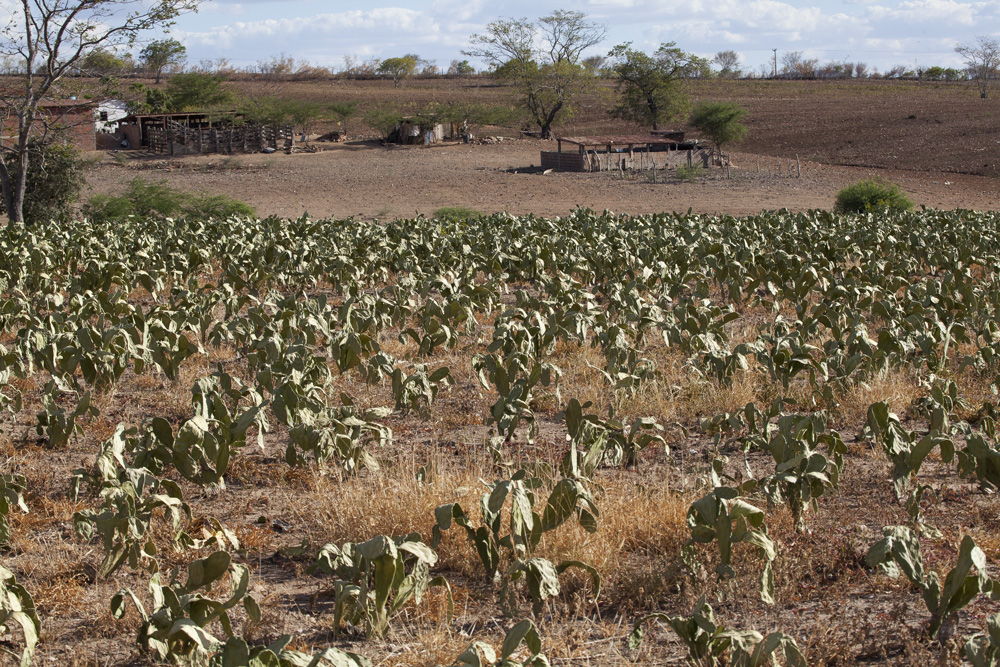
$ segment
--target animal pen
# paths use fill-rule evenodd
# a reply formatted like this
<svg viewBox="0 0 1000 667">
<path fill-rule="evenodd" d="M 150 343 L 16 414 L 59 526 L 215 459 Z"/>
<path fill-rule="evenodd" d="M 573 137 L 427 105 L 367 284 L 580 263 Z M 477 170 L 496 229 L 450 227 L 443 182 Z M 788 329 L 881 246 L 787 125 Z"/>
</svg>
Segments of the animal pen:
<svg viewBox="0 0 1000 667">
<path fill-rule="evenodd" d="M 269 148 L 275 150 L 291 148 L 294 142 L 293 129 L 289 126 L 259 124 L 255 123 L 233 124 L 229 118 L 226 122 L 213 121 L 205 114 L 159 114 L 153 115 L 131 116 L 123 120 L 119 127 L 119 133 L 128 139 L 132 147 L 142 147 L 156 153 L 171 155 L 214 153 L 246 153 L 262 151 Z"/>
<path fill-rule="evenodd" d="M 153 151 L 170 155 L 213 153 L 241 153 L 258 152 L 268 148 L 276 150 L 292 148 L 294 139 L 292 127 L 250 124 L 239 126 L 229 126 L 218 128 L 189 128 L 177 123 L 169 122 L 166 128 L 150 128 L 149 139 L 149 148 Z"/>
<path fill-rule="evenodd" d="M 541 151 L 541 168 L 559 171 L 592 172 L 599 171 L 652 170 L 673 167 L 683 164 L 692 165 L 696 160 L 707 168 L 712 152 L 693 141 L 684 141 L 682 133 L 665 133 L 661 135 L 624 135 L 581 137 L 557 137 L 557 151 Z"/>
</svg>

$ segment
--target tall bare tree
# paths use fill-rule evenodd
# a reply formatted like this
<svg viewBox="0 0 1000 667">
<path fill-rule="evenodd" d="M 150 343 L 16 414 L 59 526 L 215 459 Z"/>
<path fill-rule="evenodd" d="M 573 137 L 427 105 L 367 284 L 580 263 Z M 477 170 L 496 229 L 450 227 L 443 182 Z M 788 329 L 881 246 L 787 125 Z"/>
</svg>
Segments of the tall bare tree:
<svg viewBox="0 0 1000 667">
<path fill-rule="evenodd" d="M 979 90 L 982 99 L 988 99 L 990 81 L 997 78 L 1000 67 L 1000 42 L 995 38 L 987 36 L 977 36 L 975 43 L 967 43 L 958 45 L 955 50 L 963 59 L 970 75 L 976 80 Z"/>
<path fill-rule="evenodd" d="M 22 222 L 30 144 L 45 139 L 47 124 L 43 101 L 57 97 L 59 83 L 67 73 L 74 71 L 88 54 L 96 49 L 131 45 L 142 32 L 168 27 L 179 14 L 195 10 L 199 0 L 19 0 L 14 3 L 14 16 L 0 34 L 0 57 L 13 56 L 19 65 L 16 85 L 0 89 L 0 123 L 14 136 L 0 140 L 0 184 L 2 188 L 4 208 L 11 223 Z"/>
<path fill-rule="evenodd" d="M 518 89 L 522 104 L 534 122 L 538 124 L 542 138 L 551 138 L 553 123 L 572 112 L 574 105 L 593 79 L 593 75 L 581 63 L 583 52 L 603 41 L 607 29 L 588 20 L 582 12 L 558 10 L 532 23 L 526 19 L 501 19 L 488 24 L 485 34 L 474 34 L 470 39 L 471 47 L 463 54 L 484 60 L 493 70 L 498 79 L 508 82 Z"/>
</svg>

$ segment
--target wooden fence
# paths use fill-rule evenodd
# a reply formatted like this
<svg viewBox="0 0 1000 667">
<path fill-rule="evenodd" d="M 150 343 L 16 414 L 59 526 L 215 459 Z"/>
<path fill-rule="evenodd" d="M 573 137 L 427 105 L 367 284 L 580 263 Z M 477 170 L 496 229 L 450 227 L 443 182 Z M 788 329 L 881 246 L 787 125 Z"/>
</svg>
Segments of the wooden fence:
<svg viewBox="0 0 1000 667">
<path fill-rule="evenodd" d="M 292 127 L 286 126 L 246 124 L 248 125 L 216 128 L 192 129 L 180 123 L 169 121 L 166 127 L 148 127 L 148 147 L 150 151 L 163 154 L 174 155 L 214 153 L 241 153 L 258 152 L 265 148 L 282 149 L 290 149 L 294 143 Z"/>
</svg>

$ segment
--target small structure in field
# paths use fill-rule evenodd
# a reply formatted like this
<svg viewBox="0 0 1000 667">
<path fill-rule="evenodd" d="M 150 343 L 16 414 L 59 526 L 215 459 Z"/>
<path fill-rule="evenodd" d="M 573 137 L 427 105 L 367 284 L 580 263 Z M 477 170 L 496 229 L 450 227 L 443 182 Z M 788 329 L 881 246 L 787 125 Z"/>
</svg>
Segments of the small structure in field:
<svg viewBox="0 0 1000 667">
<path fill-rule="evenodd" d="M 132 148 L 144 148 L 153 152 L 171 155 L 214 153 L 237 153 L 258 152 L 269 148 L 275 150 L 291 148 L 295 140 L 292 126 L 264 125 L 243 121 L 239 114 L 172 113 L 131 115 L 120 121 L 118 132 Z"/>
<path fill-rule="evenodd" d="M 654 134 L 638 135 L 609 135 L 582 137 L 557 137 L 557 151 L 541 151 L 541 166 L 545 170 L 587 172 L 628 169 L 666 168 L 692 163 L 696 160 L 708 167 L 711 151 L 694 141 L 685 140 L 683 132 L 663 132 Z"/>
<path fill-rule="evenodd" d="M 460 124 L 454 123 L 429 123 L 425 121 L 423 125 L 419 124 L 414 118 L 402 118 L 397 124 L 395 129 L 386 139 L 387 143 L 404 144 L 421 144 L 426 145 L 459 138 L 460 134 Z"/>
<path fill-rule="evenodd" d="M 127 103 L 121 100 L 113 99 L 99 101 L 95 110 L 95 128 L 97 132 L 112 133 L 117 127 L 118 123 L 129 115 Z"/>
<path fill-rule="evenodd" d="M 73 99 L 64 100 L 44 100 L 39 104 L 36 119 L 32 127 L 32 136 L 39 136 L 43 134 L 56 137 L 59 141 L 83 151 L 91 151 L 96 149 L 96 136 L 94 122 L 95 105 L 91 102 L 83 102 Z M 0 144 L 8 145 L 16 141 L 17 129 L 17 118 L 6 105 L 0 103 Z"/>
</svg>

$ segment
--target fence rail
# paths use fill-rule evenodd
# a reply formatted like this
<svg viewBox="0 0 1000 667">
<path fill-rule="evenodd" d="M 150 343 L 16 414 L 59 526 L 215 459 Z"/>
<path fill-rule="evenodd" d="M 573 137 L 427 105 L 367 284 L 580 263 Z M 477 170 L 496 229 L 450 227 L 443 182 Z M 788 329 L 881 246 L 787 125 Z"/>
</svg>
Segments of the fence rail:
<svg viewBox="0 0 1000 667">
<path fill-rule="evenodd" d="M 217 153 L 242 153 L 257 152 L 269 147 L 275 149 L 290 149 L 293 144 L 293 129 L 288 126 L 247 124 L 248 125 L 217 128 L 192 128 L 170 120 L 165 127 L 148 127 L 148 146 L 150 151 L 170 155 Z"/>
</svg>

